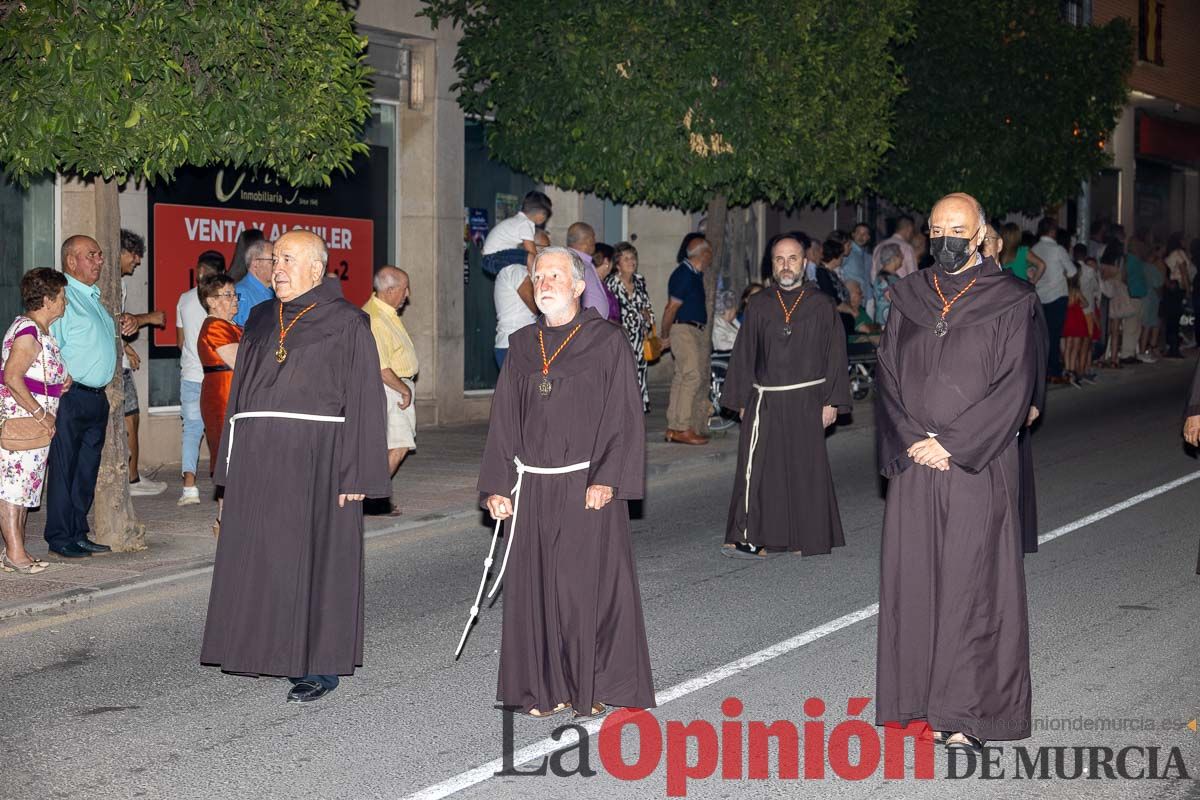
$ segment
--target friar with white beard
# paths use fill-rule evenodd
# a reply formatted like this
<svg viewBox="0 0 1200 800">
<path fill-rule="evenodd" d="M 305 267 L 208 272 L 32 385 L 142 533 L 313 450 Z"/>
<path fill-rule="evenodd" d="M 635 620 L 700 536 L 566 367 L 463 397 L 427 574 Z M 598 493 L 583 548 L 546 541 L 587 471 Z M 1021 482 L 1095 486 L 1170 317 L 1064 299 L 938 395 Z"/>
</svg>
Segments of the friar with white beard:
<svg viewBox="0 0 1200 800">
<path fill-rule="evenodd" d="M 492 403 L 489 429 L 478 484 L 482 504 L 497 522 L 508 519 L 506 551 L 492 588 L 493 593 L 506 572 L 497 698 L 503 704 L 539 718 L 572 708 L 578 718 L 604 713 L 610 706 L 649 708 L 655 703 L 640 595 L 633 557 L 627 501 L 644 496 L 645 437 L 641 396 L 634 359 L 622 329 L 579 303 L 584 290 L 584 263 L 567 248 L 550 247 L 538 254 L 531 270 L 535 301 L 542 315 L 536 323 L 512 332 Z M 492 553 L 459 645 L 460 652 L 479 607 Z"/>
<path fill-rule="evenodd" d="M 833 300 L 819 290 L 814 282 L 805 282 L 805 245 L 792 235 L 782 235 L 771 246 L 771 262 L 775 286 L 751 296 L 732 352 L 720 404 L 742 414 L 739 454 L 722 553 L 733 557 L 760 558 L 772 551 L 789 551 L 803 555 L 826 554 L 845 543 L 825 443 L 825 430 L 835 423 L 838 413 L 849 411 L 850 403 L 845 332 Z"/>
</svg>

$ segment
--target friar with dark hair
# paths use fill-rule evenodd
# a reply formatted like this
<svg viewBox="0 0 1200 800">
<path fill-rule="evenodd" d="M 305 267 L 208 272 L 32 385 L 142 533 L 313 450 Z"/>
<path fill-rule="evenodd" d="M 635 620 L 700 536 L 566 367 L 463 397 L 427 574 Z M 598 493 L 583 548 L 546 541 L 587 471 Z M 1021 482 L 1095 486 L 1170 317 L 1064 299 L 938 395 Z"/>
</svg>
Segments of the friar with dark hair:
<svg viewBox="0 0 1200 800">
<path fill-rule="evenodd" d="M 805 278 L 805 247 L 797 237 L 785 235 L 775 239 L 771 251 L 774 285 L 748 299 L 743 324 L 736 338 L 721 396 L 721 405 L 742 414 L 737 468 L 727 522 L 724 555 L 759 559 L 771 551 L 788 551 L 805 555 L 825 554 L 845 543 L 825 443 L 825 430 L 835 422 L 839 411 L 850 411 L 846 340 L 833 300 Z"/>
</svg>

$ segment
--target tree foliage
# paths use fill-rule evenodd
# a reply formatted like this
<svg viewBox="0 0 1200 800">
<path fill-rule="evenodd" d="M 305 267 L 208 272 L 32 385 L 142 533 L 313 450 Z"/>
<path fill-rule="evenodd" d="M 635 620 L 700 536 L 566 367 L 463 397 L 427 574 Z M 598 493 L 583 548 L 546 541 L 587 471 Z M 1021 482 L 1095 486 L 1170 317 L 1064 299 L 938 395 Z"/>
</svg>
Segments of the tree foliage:
<svg viewBox="0 0 1200 800">
<path fill-rule="evenodd" d="M 1112 130 L 1126 99 L 1126 81 L 1132 66 L 1132 32 L 1126 20 L 1118 18 L 1104 26 L 1076 28 L 1063 21 L 1058 0 L 919 0 L 915 17 L 917 35 L 896 51 L 910 89 L 898 102 L 893 147 L 879 181 L 879 192 L 903 207 L 927 209 L 948 191 L 965 191 L 977 197 L 991 214 L 1017 210 L 1032 214 L 1077 193 L 1081 181 L 1109 162 L 1101 144 Z"/>
<path fill-rule="evenodd" d="M 908 34 L 909 0 L 789 0 L 751 4 L 732 0 L 607 0 L 603 2 L 554 3 L 525 0 L 426 0 L 425 14 L 435 22 L 448 19 L 463 29 L 457 57 L 459 103 L 467 113 L 487 119 L 491 154 L 513 168 L 560 188 L 591 192 L 619 201 L 696 209 L 721 194 L 734 206 L 761 200 L 784 205 L 818 202 L 859 192 L 874 176 L 891 141 L 893 106 L 903 87 L 890 47 Z"/>
<path fill-rule="evenodd" d="M 219 0 L 26 0 L 0 3 L 0 164 L 17 181 L 54 171 L 105 179 L 132 177 L 169 178 L 180 165 L 222 163 L 269 168 L 292 184 L 328 183 L 331 171 L 345 168 L 356 153 L 366 151 L 358 136 L 370 109 L 368 70 L 363 62 L 366 40 L 353 32 L 353 16 L 334 0 Z"/>
</svg>

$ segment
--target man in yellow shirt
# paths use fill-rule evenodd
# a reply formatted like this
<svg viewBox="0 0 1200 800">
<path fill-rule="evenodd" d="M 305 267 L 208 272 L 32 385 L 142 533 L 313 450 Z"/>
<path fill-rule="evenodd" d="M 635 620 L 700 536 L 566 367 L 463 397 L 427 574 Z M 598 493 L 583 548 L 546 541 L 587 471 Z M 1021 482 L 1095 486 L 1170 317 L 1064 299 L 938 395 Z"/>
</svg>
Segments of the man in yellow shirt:
<svg viewBox="0 0 1200 800">
<path fill-rule="evenodd" d="M 393 477 L 408 452 L 415 449 L 415 411 L 413 405 L 413 380 L 418 371 L 418 358 L 413 344 L 398 313 L 409 301 L 409 278 L 405 270 L 392 266 L 384 266 L 375 273 L 373 281 L 374 292 L 363 307 L 370 319 L 371 331 L 376 341 L 387 403 L 387 442 L 389 474 Z M 401 512 L 393 504 L 389 515 L 398 516 Z"/>
</svg>

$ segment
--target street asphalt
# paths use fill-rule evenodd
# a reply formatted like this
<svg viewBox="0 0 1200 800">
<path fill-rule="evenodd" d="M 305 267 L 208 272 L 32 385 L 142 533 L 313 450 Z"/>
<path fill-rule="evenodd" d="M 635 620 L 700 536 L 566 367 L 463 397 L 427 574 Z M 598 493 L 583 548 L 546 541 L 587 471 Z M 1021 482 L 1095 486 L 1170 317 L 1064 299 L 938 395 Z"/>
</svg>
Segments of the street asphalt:
<svg viewBox="0 0 1200 800">
<path fill-rule="evenodd" d="M 502 605 L 484 609 L 459 661 L 452 654 L 477 585 L 490 529 L 470 518 L 368 540 L 366 666 L 328 697 L 309 705 L 284 704 L 287 681 L 233 677 L 197 664 L 210 576 L 185 578 L 99 600 L 87 607 L 40 613 L 0 625 L 0 798 L 250 798 L 254 800 L 429 797 L 494 798 L 664 798 L 681 788 L 696 798 L 843 797 L 1200 797 L 1200 735 L 1186 725 L 1200 714 L 1197 525 L 1200 466 L 1182 447 L 1178 429 L 1192 361 L 1128 368 L 1093 387 L 1055 391 L 1035 441 L 1042 533 L 1057 536 L 1025 560 L 1030 610 L 1035 731 L 1031 738 L 990 752 L 998 779 L 949 778 L 945 751 L 935 753 L 933 779 L 916 779 L 911 757 L 903 780 L 885 780 L 882 767 L 858 781 L 839 776 L 828 763 L 822 778 L 783 778 L 772 750 L 768 779 L 723 778 L 721 770 L 680 783 L 685 764 L 702 765 L 708 754 L 682 745 L 680 722 L 705 721 L 722 733 L 722 722 L 791 720 L 811 744 L 804 722 L 823 721 L 825 739 L 849 719 L 874 720 L 872 704 L 857 717 L 846 712 L 850 697 L 873 697 L 879 539 L 883 509 L 869 416 L 835 431 L 828 443 L 848 545 L 826 557 L 782 555 L 760 562 L 728 559 L 719 553 L 734 467 L 729 459 L 662 476 L 635 512 L 634 539 L 656 687 L 662 701 L 638 736 L 626 726 L 623 753 L 630 765 L 651 751 L 649 730 L 663 733 L 663 756 L 643 780 L 618 780 L 599 756 L 594 723 L 587 744 L 556 760 L 575 771 L 583 748 L 595 776 L 491 776 L 502 753 L 502 714 L 493 707 Z M 1036 759 L 1040 748 L 1062 748 L 1069 773 L 1076 748 L 1131 748 L 1127 773 L 1145 769 L 1153 746 L 1165 779 L 1082 778 L 1019 779 L 1017 744 Z M 574 746 L 575 731 L 543 747 L 566 715 L 547 720 L 514 719 L 514 745 L 540 755 L 519 768 L 532 771 L 552 748 Z M 741 701 L 743 713 L 727 717 L 721 703 L 730 696 Z M 809 714 L 811 697 L 824 701 L 824 713 Z M 1056 751 L 1044 750 L 1052 773 Z"/>
</svg>

